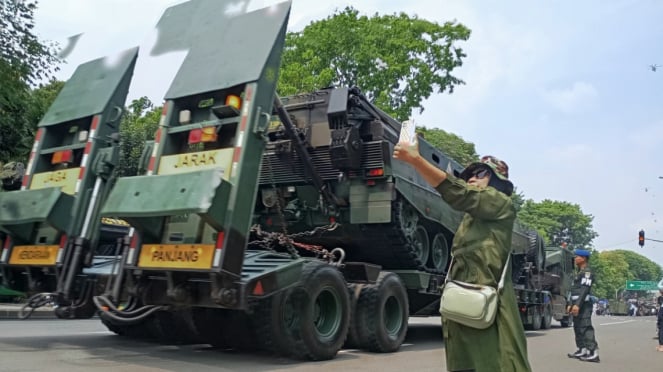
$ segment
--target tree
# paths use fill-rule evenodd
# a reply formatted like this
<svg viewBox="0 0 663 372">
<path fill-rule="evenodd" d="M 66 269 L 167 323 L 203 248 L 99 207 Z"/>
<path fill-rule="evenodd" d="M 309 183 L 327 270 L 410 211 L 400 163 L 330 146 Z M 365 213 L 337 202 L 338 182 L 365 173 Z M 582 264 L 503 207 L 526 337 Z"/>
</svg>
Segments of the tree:
<svg viewBox="0 0 663 372">
<path fill-rule="evenodd" d="M 36 126 L 35 117 L 36 112 L 31 106 L 32 102 L 31 89 L 37 86 L 38 81 L 49 78 L 53 71 L 57 71 L 54 45 L 47 45 L 38 40 L 32 31 L 34 24 L 34 12 L 37 2 L 29 0 L 2 0 L 0 4 L 0 118 L 0 144 L 0 159 L 6 160 L 27 158 L 31 144 L 25 145 L 26 138 L 31 139 Z"/>
<path fill-rule="evenodd" d="M 625 284 L 627 280 L 651 281 L 659 281 L 663 274 L 663 268 L 659 265 L 643 256 L 635 252 L 624 250 L 612 250 L 614 251 L 593 252 L 590 261 L 590 265 L 597 278 L 596 285 L 593 291 L 597 297 L 612 297 L 616 296 L 617 292 L 625 289 Z M 644 292 L 638 291 L 637 295 L 644 295 Z"/>
<path fill-rule="evenodd" d="M 592 293 L 599 298 L 616 298 L 618 291 L 624 288 L 625 283 L 628 278 L 629 265 L 622 254 L 612 251 L 601 252 L 601 253 L 594 251 L 591 256 L 589 263 L 597 282 L 593 286 Z"/>
<path fill-rule="evenodd" d="M 154 107 L 153 103 L 146 96 L 133 100 L 125 110 L 120 128 L 121 143 L 120 146 L 120 163 L 118 167 L 118 176 L 133 176 L 138 174 L 138 166 L 139 160 L 145 145 L 145 141 L 154 139 L 160 118 L 162 107 Z"/>
<path fill-rule="evenodd" d="M 590 246 L 593 239 L 599 235 L 592 228 L 593 215 L 588 215 L 583 213 L 579 205 L 561 201 L 555 201 L 546 199 L 541 202 L 537 203 L 530 199 L 525 201 L 519 213 L 519 218 L 522 223 L 538 231 L 545 239 L 548 244 L 558 246 L 565 242 L 571 247 L 585 247 Z"/>
<path fill-rule="evenodd" d="M 313 22 L 299 32 L 288 33 L 282 61 L 278 91 L 279 95 L 289 95 L 313 90 L 332 85 L 357 86 L 377 106 L 400 121 L 407 120 L 414 108 L 423 109 L 421 102 L 433 93 L 453 92 L 455 86 L 465 83 L 451 74 L 453 69 L 462 65 L 462 58 L 466 56 L 461 48 L 454 45 L 457 41 L 466 41 L 470 35 L 470 30 L 462 24 L 448 21 L 442 25 L 404 14 L 359 16 L 359 11 L 347 6 L 343 11 L 337 12 L 325 19 Z"/>
</svg>

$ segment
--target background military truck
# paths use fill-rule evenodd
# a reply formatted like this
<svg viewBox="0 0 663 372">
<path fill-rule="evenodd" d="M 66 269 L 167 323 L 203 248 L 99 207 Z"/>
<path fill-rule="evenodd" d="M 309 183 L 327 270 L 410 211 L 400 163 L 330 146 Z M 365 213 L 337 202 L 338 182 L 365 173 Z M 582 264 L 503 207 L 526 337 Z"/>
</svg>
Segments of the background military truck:
<svg viewBox="0 0 663 372">
<path fill-rule="evenodd" d="M 550 292 L 550 304 L 552 311 L 552 315 L 555 320 L 559 321 L 562 327 L 569 327 L 572 323 L 572 319 L 566 311 L 566 304 L 575 275 L 574 253 L 571 249 L 561 246 L 549 246 L 545 248 L 546 254 L 546 270 L 542 274 L 542 288 Z"/>
<path fill-rule="evenodd" d="M 0 193 L 0 231 L 4 233 L 0 258 L 3 285 L 11 289 L 27 293 L 31 297 L 26 307 L 34 307 L 46 304 L 58 304 L 55 315 L 65 318 L 91 317 L 97 310 L 90 299 L 101 283 L 96 275 L 101 268 L 114 264 L 116 239 L 128 234 L 130 226 L 112 221 L 101 222 L 98 212 L 114 179 L 113 171 L 118 159 L 118 137 L 120 120 L 137 55 L 137 47 L 123 53 L 113 66 L 100 59 L 81 64 L 64 86 L 40 122 L 28 163 L 20 180 L 21 190 Z M 19 184 L 16 177 L 9 177 L 2 185 L 9 184 L 14 188 Z"/>
</svg>

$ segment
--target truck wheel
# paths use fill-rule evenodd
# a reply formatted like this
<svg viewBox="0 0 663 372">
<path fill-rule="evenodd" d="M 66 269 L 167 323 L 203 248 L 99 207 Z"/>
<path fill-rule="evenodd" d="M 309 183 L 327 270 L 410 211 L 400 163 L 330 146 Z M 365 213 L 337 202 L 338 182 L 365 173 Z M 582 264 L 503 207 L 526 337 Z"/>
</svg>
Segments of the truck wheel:
<svg viewBox="0 0 663 372">
<path fill-rule="evenodd" d="M 560 321 L 560 325 L 564 328 L 566 328 L 573 325 L 573 323 L 572 318 L 566 316 L 561 320 Z"/>
<path fill-rule="evenodd" d="M 363 286 L 364 285 L 359 284 L 351 283 L 348 286 L 349 296 L 350 294 L 351 309 L 350 320 L 348 330 L 348 334 L 345 342 L 342 348 L 349 349 L 353 349 L 360 348 L 361 344 L 359 338 L 356 319 L 357 315 L 356 308 L 357 310 L 357 304 L 360 292 Z"/>
<path fill-rule="evenodd" d="M 296 310 L 297 305 L 295 303 L 301 295 L 295 297 L 295 291 L 301 291 L 301 288 L 297 287 L 279 291 L 266 298 L 260 299 L 254 304 L 254 313 L 252 320 L 254 326 L 259 337 L 257 339 L 261 348 L 275 354 L 287 357 L 292 357 L 297 355 L 297 347 L 295 337 L 296 329 L 300 326 L 301 320 L 300 314 Z"/>
<path fill-rule="evenodd" d="M 357 330 L 361 347 L 370 351 L 383 353 L 388 352 L 393 352 L 399 349 L 407 333 L 409 312 L 407 292 L 399 276 L 390 272 L 381 272 L 376 284 L 363 287 L 357 304 Z"/>
<path fill-rule="evenodd" d="M 295 322 L 300 324 L 293 329 L 295 344 L 294 357 L 312 360 L 328 360 L 334 358 L 346 339 L 348 331 L 350 318 L 350 300 L 345 281 L 341 273 L 335 268 L 325 264 L 312 262 L 304 266 L 301 280 L 298 286 L 294 288 L 293 296 L 294 314 L 298 314 L 299 319 Z"/>
<path fill-rule="evenodd" d="M 170 344 L 186 344 L 197 343 L 201 338 L 195 327 L 191 310 L 187 310 L 169 311 L 159 311 L 153 314 L 148 321 L 149 326 L 153 333 L 160 342 Z"/>
<path fill-rule="evenodd" d="M 539 330 L 541 329 L 542 321 L 542 316 L 541 312 L 537 306 L 533 306 L 532 308 L 531 306 L 531 322 L 529 327 L 527 327 L 531 330 Z"/>
<path fill-rule="evenodd" d="M 552 307 L 549 305 L 544 306 L 543 323 L 542 325 L 543 329 L 549 329 L 551 328 L 553 315 L 552 314 Z"/>
<path fill-rule="evenodd" d="M 438 272 L 442 272 L 446 269 L 449 262 L 449 248 L 446 237 L 443 233 L 438 233 L 434 236 L 431 248 L 431 255 L 432 267 L 438 271 Z"/>
</svg>

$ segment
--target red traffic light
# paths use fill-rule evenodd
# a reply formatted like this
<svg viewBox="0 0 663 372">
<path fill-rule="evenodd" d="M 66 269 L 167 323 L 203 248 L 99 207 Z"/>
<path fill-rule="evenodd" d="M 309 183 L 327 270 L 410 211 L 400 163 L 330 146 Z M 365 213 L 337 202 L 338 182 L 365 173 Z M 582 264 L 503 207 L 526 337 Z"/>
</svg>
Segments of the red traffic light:
<svg viewBox="0 0 663 372">
<path fill-rule="evenodd" d="M 644 230 L 640 230 L 639 232 L 638 243 L 640 247 L 644 246 L 645 237 L 645 233 Z"/>
</svg>

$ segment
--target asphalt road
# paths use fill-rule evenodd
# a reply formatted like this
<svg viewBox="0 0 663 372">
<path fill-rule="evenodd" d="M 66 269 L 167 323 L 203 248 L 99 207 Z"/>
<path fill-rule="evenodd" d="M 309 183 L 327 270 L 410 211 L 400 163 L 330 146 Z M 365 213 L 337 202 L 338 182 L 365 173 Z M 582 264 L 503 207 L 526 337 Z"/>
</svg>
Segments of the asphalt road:
<svg viewBox="0 0 663 372">
<path fill-rule="evenodd" d="M 322 362 L 300 362 L 257 353 L 242 353 L 215 349 L 207 345 L 174 346 L 129 340 L 110 333 L 97 319 L 81 320 L 58 320 L 42 319 L 18 320 L 0 320 L 0 371 L 47 371 L 51 372 L 106 371 L 218 371 L 380 371 L 446 371 L 443 346 L 438 318 L 412 318 L 407 338 L 399 353 L 378 354 L 353 350 L 342 350 L 334 360 Z M 663 370 L 663 353 L 655 351 L 656 342 L 653 338 L 655 330 L 654 317 L 595 317 L 594 322 L 600 347 L 601 363 L 589 363 L 567 358 L 566 353 L 574 350 L 572 328 L 559 328 L 555 322 L 553 329 L 539 332 L 527 332 L 530 363 L 536 372 L 583 371 L 620 372 L 657 371 Z"/>
</svg>

